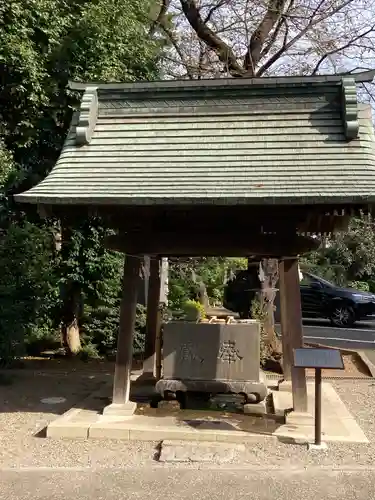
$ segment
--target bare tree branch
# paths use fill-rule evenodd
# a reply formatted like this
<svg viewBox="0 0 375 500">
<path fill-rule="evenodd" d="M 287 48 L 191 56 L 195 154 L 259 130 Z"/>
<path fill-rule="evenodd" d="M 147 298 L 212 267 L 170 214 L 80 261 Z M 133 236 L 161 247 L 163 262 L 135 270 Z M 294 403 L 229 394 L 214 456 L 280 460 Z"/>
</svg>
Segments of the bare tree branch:
<svg viewBox="0 0 375 500">
<path fill-rule="evenodd" d="M 232 76 L 240 76 L 244 73 L 244 69 L 238 61 L 232 49 L 212 30 L 205 24 L 201 16 L 195 0 L 180 0 L 183 11 L 190 25 L 194 30 L 199 38 L 207 44 L 211 49 L 215 51 L 221 62 L 225 64 Z"/>
<path fill-rule="evenodd" d="M 263 48 L 261 52 L 259 60 L 266 56 L 274 45 L 275 42 L 280 33 L 283 26 L 285 25 L 286 21 L 285 17 L 282 16 L 278 21 L 272 34 L 266 45 Z"/>
<path fill-rule="evenodd" d="M 374 30 L 375 26 L 374 24 L 372 27 L 363 33 L 362 33 L 356 37 L 345 44 L 332 50 L 325 53 L 320 59 L 316 65 L 311 75 L 315 75 L 319 69 L 319 68 L 324 61 L 330 56 L 343 50 L 351 46 L 352 43 L 362 38 L 370 33 Z"/>
<path fill-rule="evenodd" d="M 363 87 L 367 94 L 370 100 L 374 103 L 375 103 L 375 99 L 373 95 L 369 89 L 368 88 L 367 84 L 365 83 L 363 83 Z"/>
<path fill-rule="evenodd" d="M 200 79 L 202 78 L 203 74 L 203 64 L 205 53 L 205 49 L 204 45 L 202 41 L 200 41 L 200 50 L 198 64 L 198 74 L 197 78 Z"/>
<path fill-rule="evenodd" d="M 263 19 L 253 33 L 250 40 L 249 47 L 244 60 L 244 67 L 249 73 L 254 74 L 256 67 L 260 60 L 262 48 L 263 48 L 265 41 L 268 36 L 280 19 L 283 13 L 287 0 L 269 0 L 267 11 Z"/>
<path fill-rule="evenodd" d="M 375 55 L 375 29 L 371 30 L 375 13 L 375 5 L 372 0 L 170 0 L 171 20 L 166 14 L 164 27 L 170 32 L 164 32 L 171 41 L 166 47 L 166 70 L 171 74 L 187 77 L 186 70 L 191 78 L 215 77 L 229 73 L 233 76 L 262 76 L 269 73 L 282 74 L 315 74 L 327 69 L 328 60 L 332 65 L 329 70 L 339 74 L 346 74 L 356 67 L 372 67 Z M 247 70 L 244 62 L 245 56 L 253 46 L 253 55 L 250 51 L 251 65 Z M 275 6 L 283 7 L 282 12 L 275 12 Z M 162 0 L 158 0 L 157 4 L 159 10 Z"/>
<path fill-rule="evenodd" d="M 216 5 L 212 6 L 205 18 L 203 22 L 206 24 L 210 21 L 214 13 L 227 3 L 228 3 L 228 0 L 220 0 Z"/>
<path fill-rule="evenodd" d="M 269 40 L 263 49 L 260 56 L 260 60 L 264 58 L 267 55 L 274 45 L 280 32 L 282 27 L 285 26 L 285 30 L 283 44 L 284 46 L 287 42 L 287 38 L 289 33 L 289 27 L 287 21 L 288 16 L 295 3 L 295 0 L 290 0 L 289 4 L 285 10 L 285 12 L 279 19 L 271 36 Z M 321 0 L 324 1 L 326 0 Z"/>
<path fill-rule="evenodd" d="M 316 18 L 315 17 L 319 12 L 321 8 L 325 2 L 325 0 L 320 0 L 320 2 L 318 4 L 310 17 L 312 19 Z M 340 8 L 342 7 L 341 5 Z"/>
<path fill-rule="evenodd" d="M 305 35 L 310 30 L 315 26 L 339 12 L 346 6 L 353 2 L 355 0 L 346 0 L 346 1 L 331 11 L 330 11 L 316 19 L 314 19 L 314 14 L 311 18 L 309 22 L 304 29 L 303 29 L 294 37 L 290 41 L 284 45 L 262 66 L 256 71 L 257 76 L 261 76 L 266 71 L 290 48 Z M 318 12 L 316 8 L 314 12 Z"/>
<path fill-rule="evenodd" d="M 188 76 L 190 79 L 194 79 L 194 73 L 191 71 L 190 66 L 187 62 L 186 59 L 185 55 L 182 51 L 172 31 L 173 30 L 168 29 L 164 24 L 160 24 L 160 27 L 167 36 L 176 51 L 176 52 L 180 58 L 181 62 L 185 68 Z"/>
<path fill-rule="evenodd" d="M 149 34 L 151 37 L 155 32 L 157 28 L 157 27 L 165 24 L 164 22 L 166 14 L 171 3 L 171 0 L 161 0 L 159 13 L 158 14 L 150 29 Z"/>
<path fill-rule="evenodd" d="M 157 17 L 154 22 L 150 29 L 149 35 L 152 36 L 155 32 L 157 28 L 161 29 L 167 37 L 170 42 L 173 46 L 176 52 L 180 59 L 181 64 L 185 67 L 187 75 L 190 79 L 194 79 L 194 74 L 191 70 L 191 66 L 187 63 L 185 55 L 181 49 L 179 44 L 172 29 L 167 26 L 166 19 L 166 15 L 171 4 L 171 0 L 161 0 L 160 5 L 160 9 L 158 13 Z"/>
</svg>

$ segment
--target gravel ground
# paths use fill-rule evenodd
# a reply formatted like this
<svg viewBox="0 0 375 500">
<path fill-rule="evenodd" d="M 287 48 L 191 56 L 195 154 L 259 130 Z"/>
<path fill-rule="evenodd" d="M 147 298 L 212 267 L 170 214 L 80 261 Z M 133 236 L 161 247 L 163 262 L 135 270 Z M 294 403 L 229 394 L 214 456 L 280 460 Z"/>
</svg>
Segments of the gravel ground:
<svg viewBox="0 0 375 500">
<path fill-rule="evenodd" d="M 156 443 L 138 442 L 125 442 L 110 440 L 50 440 L 35 436 L 56 416 L 81 401 L 109 378 L 104 374 L 95 375 L 71 373 L 29 373 L 25 371 L 17 374 L 10 385 L 0 385 L 0 467 L 3 471 L 12 468 L 108 468 L 114 469 L 128 467 L 209 468 L 218 466 L 214 464 L 166 464 L 156 463 L 153 459 Z M 278 469 L 296 470 L 317 466 L 347 470 L 357 470 L 362 467 L 371 468 L 375 460 L 375 380 L 337 380 L 332 382 L 337 391 L 352 413 L 370 441 L 370 444 L 329 444 L 329 451 L 322 453 L 312 453 L 307 451 L 305 447 L 283 443 L 274 438 L 261 436 L 243 452 L 239 451 L 232 463 L 223 465 L 227 469 L 231 467 L 257 468 L 261 470 Z M 52 405 L 41 404 L 40 399 L 53 396 L 66 398 L 65 403 Z"/>
<path fill-rule="evenodd" d="M 167 469 L 139 468 L 130 470 L 62 471 L 38 470 L 8 471 L 4 473 L 5 479 L 1 483 L 1 498 L 16 500 L 64 500 L 73 498 L 81 500 L 116 500 L 124 498 L 135 500 L 189 500 L 193 499 L 206 500 L 268 500 L 272 499 L 283 500 L 302 498 L 306 500 L 322 499 L 327 500 L 374 500 L 373 471 L 345 472 L 311 469 L 301 472 L 276 470 L 262 471 L 216 469 L 218 470 Z"/>
</svg>

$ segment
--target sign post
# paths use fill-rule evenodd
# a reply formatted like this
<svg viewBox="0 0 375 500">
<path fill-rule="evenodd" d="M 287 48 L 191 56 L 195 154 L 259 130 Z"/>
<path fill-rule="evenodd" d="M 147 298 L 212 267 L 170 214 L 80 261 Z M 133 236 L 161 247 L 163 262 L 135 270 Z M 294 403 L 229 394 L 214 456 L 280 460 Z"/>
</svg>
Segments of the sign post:
<svg viewBox="0 0 375 500">
<path fill-rule="evenodd" d="M 322 413 L 321 409 L 322 404 L 321 397 L 321 392 L 322 372 L 321 368 L 316 368 L 315 371 L 315 446 L 321 446 L 321 421 Z"/>
<path fill-rule="evenodd" d="M 314 445 L 318 448 L 322 447 L 322 442 L 321 438 L 322 430 L 322 399 L 321 395 L 322 379 L 322 369 L 344 369 L 343 359 L 340 351 L 335 349 L 319 348 L 299 348 L 293 350 L 294 356 L 294 367 L 299 368 L 309 368 L 315 370 L 315 438 Z"/>
</svg>

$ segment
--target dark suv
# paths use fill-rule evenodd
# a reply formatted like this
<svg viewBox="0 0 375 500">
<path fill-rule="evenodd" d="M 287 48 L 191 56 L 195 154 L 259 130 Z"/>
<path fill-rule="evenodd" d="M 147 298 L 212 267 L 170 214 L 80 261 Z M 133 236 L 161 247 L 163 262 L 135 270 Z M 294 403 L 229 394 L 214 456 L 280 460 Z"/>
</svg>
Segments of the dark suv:
<svg viewBox="0 0 375 500">
<path fill-rule="evenodd" d="M 302 271 L 300 284 L 302 312 L 303 318 L 328 318 L 334 326 L 343 327 L 350 327 L 357 321 L 375 314 L 375 295 L 371 293 L 348 288 L 339 287 L 306 271 Z M 224 293 L 224 307 L 240 314 L 241 317 L 248 317 L 249 306 L 255 295 L 254 287 L 250 284 L 251 279 L 247 270 L 238 272 L 234 278 L 227 283 Z M 278 292 L 275 301 L 276 310 L 274 319 L 279 322 L 279 297 Z"/>
</svg>

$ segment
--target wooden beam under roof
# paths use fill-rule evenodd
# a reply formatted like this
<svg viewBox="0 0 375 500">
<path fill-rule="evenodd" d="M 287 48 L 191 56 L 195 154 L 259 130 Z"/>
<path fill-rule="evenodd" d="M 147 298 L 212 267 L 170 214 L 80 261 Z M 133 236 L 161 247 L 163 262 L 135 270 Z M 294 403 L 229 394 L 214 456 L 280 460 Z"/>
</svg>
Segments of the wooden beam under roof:
<svg viewBox="0 0 375 500">
<path fill-rule="evenodd" d="M 273 257 L 289 256 L 302 254 L 317 248 L 319 244 L 318 240 L 305 236 L 284 233 L 278 234 L 256 234 L 247 232 L 241 233 L 227 230 L 219 232 L 207 232 L 203 233 L 180 230 L 179 232 L 134 232 L 106 237 L 105 244 L 107 248 L 133 255 L 195 256 L 226 256 L 257 255 Z"/>
</svg>

